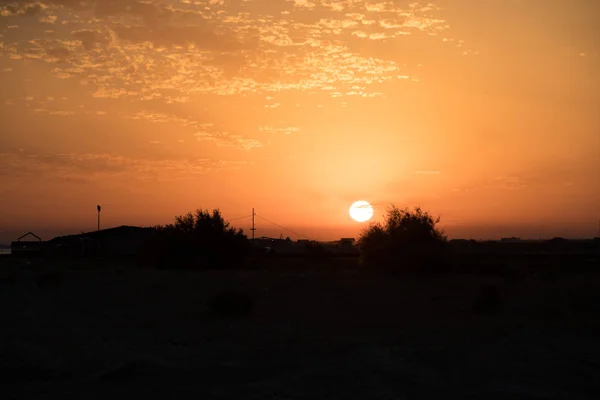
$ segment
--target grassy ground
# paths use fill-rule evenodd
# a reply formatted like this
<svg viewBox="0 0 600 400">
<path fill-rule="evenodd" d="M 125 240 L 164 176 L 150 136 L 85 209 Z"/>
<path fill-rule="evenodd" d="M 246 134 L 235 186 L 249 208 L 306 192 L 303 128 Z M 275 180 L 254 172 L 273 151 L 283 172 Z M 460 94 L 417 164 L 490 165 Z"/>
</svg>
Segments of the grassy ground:
<svg viewBox="0 0 600 400">
<path fill-rule="evenodd" d="M 600 396 L 600 387 L 595 378 L 600 375 L 600 274 L 583 269 L 536 271 L 516 276 L 466 274 L 403 277 L 364 271 L 346 259 L 335 266 L 295 261 L 272 261 L 252 271 L 197 272 L 141 270 L 123 264 L 31 263 L 1 259 L 0 286 L 0 382 L 3 398 L 47 398 L 68 397 L 92 399 L 114 395 L 153 398 L 200 396 L 219 399 L 294 399 L 298 398 L 423 399 L 446 397 L 469 398 L 550 398 L 591 399 Z M 216 294 L 236 291 L 251 300 L 252 310 L 239 318 L 222 318 L 209 311 Z"/>
</svg>

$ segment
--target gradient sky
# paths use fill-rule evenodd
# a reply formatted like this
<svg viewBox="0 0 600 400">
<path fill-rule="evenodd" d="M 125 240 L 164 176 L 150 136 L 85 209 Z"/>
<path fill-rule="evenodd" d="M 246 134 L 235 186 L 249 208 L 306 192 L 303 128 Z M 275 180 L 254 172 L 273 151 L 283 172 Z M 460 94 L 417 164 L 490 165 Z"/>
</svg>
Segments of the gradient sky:
<svg viewBox="0 0 600 400">
<path fill-rule="evenodd" d="M 96 204 L 103 205 L 102 226 L 163 224 L 194 208 L 220 208 L 228 220 L 250 214 L 252 206 L 265 218 L 320 240 L 356 235 L 365 226 L 349 219 L 348 208 L 354 200 L 366 199 L 375 205 L 375 219 L 381 219 L 387 205 L 420 206 L 439 216 L 450 237 L 495 238 L 510 235 L 526 237 L 597 236 L 600 218 L 600 0 L 434 0 L 430 2 L 345 0 L 52 0 L 30 1 L 0 0 L 0 243 L 31 230 L 46 238 L 96 229 Z M 258 219 L 258 235 L 289 233 Z M 234 223 L 248 229 L 249 219 Z"/>
</svg>

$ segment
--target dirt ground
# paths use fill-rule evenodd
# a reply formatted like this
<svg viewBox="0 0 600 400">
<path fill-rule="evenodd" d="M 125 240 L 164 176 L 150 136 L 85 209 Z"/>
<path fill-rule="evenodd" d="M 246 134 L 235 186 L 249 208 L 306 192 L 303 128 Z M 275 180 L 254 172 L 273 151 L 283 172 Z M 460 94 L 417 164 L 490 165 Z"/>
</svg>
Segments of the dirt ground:
<svg viewBox="0 0 600 400">
<path fill-rule="evenodd" d="M 142 270 L 118 264 L 97 268 L 68 265 L 2 260 L 0 278 L 0 385 L 3 398 L 69 398 L 104 399 L 108 396 L 139 396 L 143 399 L 196 397 L 221 399 L 297 399 L 311 397 L 334 399 L 437 399 L 441 398 L 588 399 L 600 397 L 600 273 L 534 274 L 516 279 L 475 275 L 402 277 L 353 269 L 273 268 L 244 271 L 200 272 Z M 225 290 L 243 292 L 254 302 L 251 312 L 239 318 L 218 318 L 208 315 L 210 298 Z"/>
</svg>

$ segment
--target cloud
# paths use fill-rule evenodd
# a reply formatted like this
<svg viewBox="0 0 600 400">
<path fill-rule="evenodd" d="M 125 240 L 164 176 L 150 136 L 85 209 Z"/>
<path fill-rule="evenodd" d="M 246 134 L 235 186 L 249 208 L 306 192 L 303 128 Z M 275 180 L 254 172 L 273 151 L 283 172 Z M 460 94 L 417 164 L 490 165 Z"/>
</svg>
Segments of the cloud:
<svg viewBox="0 0 600 400">
<path fill-rule="evenodd" d="M 408 75 L 400 64 L 384 53 L 379 58 L 362 50 L 363 46 L 353 46 L 358 41 L 386 41 L 403 40 L 404 36 L 438 34 L 449 27 L 435 5 L 405 4 L 359 0 L 291 0 L 274 3 L 268 0 L 241 1 L 237 2 L 200 0 L 171 2 L 154 0 L 60 0 L 24 1 L 0 0 L 0 10 L 13 21 L 33 15 L 44 21 L 78 26 L 74 29 L 56 29 L 53 35 L 36 36 L 35 30 L 22 30 L 19 40 L 4 43 L 0 50 L 0 55 L 12 59 L 43 63 L 60 80 L 72 79 L 90 87 L 93 98 L 135 101 L 158 100 L 168 104 L 185 103 L 195 96 L 265 95 L 286 92 L 329 97 L 344 104 L 347 97 L 373 98 L 385 96 L 380 85 L 386 82 L 402 81 L 409 84 L 419 79 Z M 286 105 L 278 96 L 278 101 L 267 101 L 261 105 L 265 108 L 278 108 Z"/>
<path fill-rule="evenodd" d="M 494 179 L 495 181 L 495 186 L 506 189 L 514 189 L 527 188 L 529 185 L 521 177 L 517 176 L 499 176 Z"/>
<path fill-rule="evenodd" d="M 259 127 L 259 131 L 263 132 L 276 133 L 280 133 L 285 134 L 287 135 L 296 133 L 300 131 L 300 129 L 301 128 L 292 126 L 281 127 L 267 126 L 261 126 Z"/>
<path fill-rule="evenodd" d="M 35 15 L 45 10 L 49 9 L 64 8 L 79 11 L 93 11 L 95 16 L 99 18 L 126 14 L 140 17 L 148 22 L 152 22 L 163 15 L 170 13 L 169 9 L 161 1 L 133 0 L 45 0 L 41 1 L 27 0 L 0 0 L 0 16 L 10 17 L 19 16 L 28 16 Z"/>
<path fill-rule="evenodd" d="M 98 98 L 110 98 L 117 99 L 122 97 L 131 96 L 137 96 L 138 92 L 130 90 L 123 88 L 113 88 L 101 86 L 93 93 L 93 97 Z"/>
<path fill-rule="evenodd" d="M 226 131 L 206 130 L 201 130 L 194 134 L 198 141 L 211 141 L 220 147 L 233 147 L 247 151 L 257 148 L 263 147 L 263 144 L 258 140 L 245 137 L 236 134 L 232 134 Z"/>
<path fill-rule="evenodd" d="M 109 44 L 110 40 L 109 36 L 99 30 L 83 29 L 79 30 L 71 31 L 71 37 L 76 40 L 80 41 L 86 50 L 91 50 L 95 48 L 99 44 Z"/>
<path fill-rule="evenodd" d="M 22 1 L 14 1 L 0 0 L 0 17 L 10 17 L 25 16 L 25 17 L 37 15 L 43 10 L 43 6 L 40 2 Z M 9 3 L 4 5 L 3 3 Z"/>
<path fill-rule="evenodd" d="M 0 153 L 0 176 L 23 177 L 37 177 L 47 179 L 72 180 L 92 182 L 109 179 L 145 180 L 156 179 L 163 181 L 170 181 L 194 178 L 198 175 L 228 170 L 236 170 L 242 168 L 248 162 L 221 160 L 182 158 L 165 159 L 155 160 L 151 159 L 127 157 L 119 154 L 103 153 L 50 153 L 38 154 L 25 151 Z"/>
<path fill-rule="evenodd" d="M 39 22 L 42 23 L 49 24 L 55 24 L 58 18 L 56 15 L 48 15 L 38 19 Z"/>
<path fill-rule="evenodd" d="M 296 8 L 307 9 L 313 9 L 316 7 L 316 3 L 313 2 L 309 0 L 287 0 L 285 1 L 292 2 L 294 7 Z"/>
<path fill-rule="evenodd" d="M 44 113 L 49 115 L 64 116 L 71 116 L 76 114 L 75 111 L 67 110 L 53 110 L 42 108 L 37 108 L 33 110 L 35 111 L 34 112 L 40 113 Z"/>
<path fill-rule="evenodd" d="M 238 51 L 244 49 L 253 49 L 256 45 L 256 41 L 245 41 L 235 38 L 231 32 L 217 33 L 202 26 L 190 26 L 176 27 L 172 26 L 156 28 L 149 28 L 145 26 L 120 26 L 113 29 L 119 39 L 131 42 L 151 42 L 155 45 L 160 46 L 169 46 L 194 44 L 199 49 L 205 49 L 225 52 Z"/>
<path fill-rule="evenodd" d="M 183 117 L 172 114 L 148 112 L 144 111 L 136 114 L 130 118 L 137 120 L 144 120 L 155 123 L 173 123 L 189 129 L 195 132 L 194 135 L 198 141 L 207 141 L 212 142 L 220 147 L 233 147 L 242 150 L 247 151 L 265 146 L 261 141 L 239 134 L 228 132 L 224 127 L 216 125 L 212 123 L 204 123 L 192 117 Z"/>
<path fill-rule="evenodd" d="M 540 181 L 532 177 L 526 178 L 522 176 L 512 175 L 500 175 L 500 176 L 484 178 L 480 182 L 470 185 L 451 189 L 450 192 L 455 193 L 461 193 L 461 194 L 474 192 L 484 190 L 513 190 L 529 188 L 532 185 L 539 185 Z"/>
</svg>

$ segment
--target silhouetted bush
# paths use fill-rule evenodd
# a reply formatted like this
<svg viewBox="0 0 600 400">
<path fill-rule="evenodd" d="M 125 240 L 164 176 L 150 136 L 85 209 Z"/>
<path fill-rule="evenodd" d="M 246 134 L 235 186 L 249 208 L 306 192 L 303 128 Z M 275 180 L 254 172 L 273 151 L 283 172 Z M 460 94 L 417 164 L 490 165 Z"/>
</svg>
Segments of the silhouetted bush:
<svg viewBox="0 0 600 400">
<path fill-rule="evenodd" d="M 387 211 L 386 219 L 384 224 L 378 223 L 372 224 L 362 232 L 358 242 L 360 248 L 363 263 L 370 265 L 388 268 L 419 271 L 420 272 L 441 270 L 444 266 L 444 262 L 446 246 L 446 238 L 441 230 L 435 228 L 440 218 L 436 218 L 418 208 L 412 210 L 406 209 L 402 210 L 392 205 Z"/>
<path fill-rule="evenodd" d="M 149 265 L 163 269 L 182 268 L 200 269 L 205 268 L 238 268 L 250 249 L 248 241 L 242 230 L 231 227 L 223 218 L 218 209 L 213 210 L 212 214 L 207 210 L 198 209 L 194 214 L 190 213 L 183 216 L 176 217 L 174 224 L 155 228 L 156 232 L 143 248 L 140 255 L 141 264 Z"/>
<path fill-rule="evenodd" d="M 250 295 L 239 291 L 229 290 L 219 293 L 210 299 L 208 303 L 210 317 L 217 318 L 239 318 L 250 314 L 254 307 L 254 301 Z"/>
</svg>

